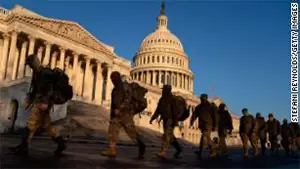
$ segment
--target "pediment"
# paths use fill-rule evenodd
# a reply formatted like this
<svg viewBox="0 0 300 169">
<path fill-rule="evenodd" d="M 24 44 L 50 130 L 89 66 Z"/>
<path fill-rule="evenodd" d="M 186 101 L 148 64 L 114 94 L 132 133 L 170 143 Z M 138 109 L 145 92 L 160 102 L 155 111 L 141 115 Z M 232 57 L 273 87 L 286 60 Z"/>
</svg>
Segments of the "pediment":
<svg viewBox="0 0 300 169">
<path fill-rule="evenodd" d="M 64 21 L 51 19 L 47 18 L 41 18 L 29 16 L 17 16 L 18 20 L 20 20 L 45 31 L 65 38 L 74 42 L 90 48 L 97 51 L 104 53 L 107 55 L 114 55 L 110 50 L 106 48 L 104 44 L 103 44 L 92 35 L 90 33 L 77 23 L 75 22 Z"/>
</svg>

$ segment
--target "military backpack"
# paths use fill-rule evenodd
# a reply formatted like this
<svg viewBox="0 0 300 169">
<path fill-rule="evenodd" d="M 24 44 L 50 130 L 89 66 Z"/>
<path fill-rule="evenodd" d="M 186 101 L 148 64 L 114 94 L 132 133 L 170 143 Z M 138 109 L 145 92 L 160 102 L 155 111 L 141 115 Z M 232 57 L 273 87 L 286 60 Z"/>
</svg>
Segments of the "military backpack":
<svg viewBox="0 0 300 169">
<path fill-rule="evenodd" d="M 69 83 L 69 79 L 65 72 L 59 68 L 55 68 L 51 71 L 53 72 L 53 76 L 52 76 L 54 81 L 53 86 L 53 93 L 52 100 L 54 103 L 55 104 L 63 104 L 72 99 L 73 95 L 73 91 L 72 87 Z"/>
<path fill-rule="evenodd" d="M 147 98 L 146 100 L 145 96 L 148 91 L 147 89 L 139 85 L 138 83 L 134 82 L 131 83 L 125 82 L 125 85 L 131 88 L 130 90 L 132 95 L 132 103 L 134 108 L 135 114 L 141 113 L 143 111 L 147 108 Z"/>
<path fill-rule="evenodd" d="M 177 111 L 178 111 L 178 121 L 185 121 L 190 115 L 190 110 L 191 109 L 187 108 L 187 104 L 185 100 L 182 96 L 175 96 L 174 94 L 173 99 L 175 103 L 173 104 L 176 106 L 174 110 Z"/>
</svg>

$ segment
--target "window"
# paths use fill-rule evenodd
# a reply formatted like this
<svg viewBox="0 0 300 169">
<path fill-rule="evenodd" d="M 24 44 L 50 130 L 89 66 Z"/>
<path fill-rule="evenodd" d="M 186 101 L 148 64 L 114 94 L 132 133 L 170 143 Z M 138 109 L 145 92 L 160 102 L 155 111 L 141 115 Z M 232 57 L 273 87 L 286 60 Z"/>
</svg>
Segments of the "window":
<svg viewBox="0 0 300 169">
<path fill-rule="evenodd" d="M 159 63 L 160 59 L 159 60 L 159 56 L 157 56 L 157 63 Z"/>
<path fill-rule="evenodd" d="M 174 64 L 174 58 L 172 56 L 172 64 Z"/>
<path fill-rule="evenodd" d="M 163 55 L 162 57 L 162 63 L 166 62 L 165 61 L 165 57 Z"/>
<path fill-rule="evenodd" d="M 176 58 L 176 63 L 178 66 L 178 58 Z"/>
<path fill-rule="evenodd" d="M 152 63 L 156 62 L 155 61 L 155 56 L 152 56 Z"/>
<path fill-rule="evenodd" d="M 147 64 L 148 63 L 150 63 L 150 56 L 148 56 Z"/>
<path fill-rule="evenodd" d="M 169 55 L 167 58 L 167 63 L 171 62 L 170 61 Z"/>
<path fill-rule="evenodd" d="M 144 56 L 143 60 L 143 64 L 146 64 L 146 58 Z"/>
<path fill-rule="evenodd" d="M 158 43 L 159 42 L 162 40 L 158 39 Z"/>
</svg>

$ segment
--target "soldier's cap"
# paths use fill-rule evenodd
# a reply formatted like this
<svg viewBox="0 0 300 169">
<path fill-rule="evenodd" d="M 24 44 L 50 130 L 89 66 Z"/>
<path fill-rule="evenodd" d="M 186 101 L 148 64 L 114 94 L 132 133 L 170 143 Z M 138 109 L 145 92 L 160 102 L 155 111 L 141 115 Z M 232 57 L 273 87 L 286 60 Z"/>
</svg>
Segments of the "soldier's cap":
<svg viewBox="0 0 300 169">
<path fill-rule="evenodd" d="M 171 90 L 172 89 L 171 85 L 162 85 L 164 86 L 160 89 L 167 90 Z"/>
<path fill-rule="evenodd" d="M 269 113 L 268 117 L 273 117 L 275 116 L 271 113 Z"/>
<path fill-rule="evenodd" d="M 221 103 L 219 106 L 219 108 L 225 108 L 226 106 L 226 104 L 225 103 Z"/>
<path fill-rule="evenodd" d="M 206 94 L 201 94 L 200 97 L 201 98 L 207 99 L 208 97 L 208 95 Z"/>
<path fill-rule="evenodd" d="M 32 54 L 27 56 L 25 61 L 25 65 L 27 65 L 31 63 L 32 63 L 32 62 L 36 56 L 34 55 L 36 54 Z"/>
<path fill-rule="evenodd" d="M 260 117 L 261 115 L 262 114 L 258 112 L 257 114 L 256 112 L 256 117 Z"/>
<path fill-rule="evenodd" d="M 243 112 L 248 112 L 248 109 L 247 108 L 243 108 L 242 111 Z"/>
<path fill-rule="evenodd" d="M 282 119 L 284 120 L 282 121 L 287 123 L 289 121 L 286 119 Z"/>
<path fill-rule="evenodd" d="M 117 71 L 114 71 L 112 72 L 110 77 L 113 78 L 117 78 L 117 77 L 121 78 L 121 74 Z"/>
</svg>

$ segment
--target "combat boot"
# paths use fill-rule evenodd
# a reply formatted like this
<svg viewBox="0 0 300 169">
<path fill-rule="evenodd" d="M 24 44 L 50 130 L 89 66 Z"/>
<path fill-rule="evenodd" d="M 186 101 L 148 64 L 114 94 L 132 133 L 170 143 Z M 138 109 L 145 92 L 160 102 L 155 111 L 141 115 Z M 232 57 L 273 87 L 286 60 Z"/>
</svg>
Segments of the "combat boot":
<svg viewBox="0 0 300 169">
<path fill-rule="evenodd" d="M 145 154 L 146 148 L 145 144 L 139 139 L 137 139 L 139 152 L 138 157 L 139 159 L 143 159 Z"/>
<path fill-rule="evenodd" d="M 53 141 L 57 144 L 58 144 L 58 146 L 56 150 L 54 152 L 55 155 L 61 155 L 61 153 L 68 147 L 66 147 L 64 139 L 60 136 L 55 138 L 53 137 L 52 136 Z"/>
<path fill-rule="evenodd" d="M 181 158 L 180 155 L 182 153 L 182 149 L 180 145 L 176 139 L 175 141 L 174 141 L 171 143 L 174 148 L 176 149 L 176 154 L 175 152 L 174 157 L 178 159 Z"/>
<path fill-rule="evenodd" d="M 102 157 L 103 156 L 112 157 L 116 157 L 116 144 L 114 143 L 110 143 L 109 146 L 109 148 L 101 152 Z"/>
<path fill-rule="evenodd" d="M 15 147 L 11 147 L 9 148 L 10 150 L 11 151 L 16 155 L 28 156 L 29 152 L 28 154 L 28 140 L 27 142 L 30 132 L 30 130 L 26 127 L 23 131 L 21 135 L 22 135 L 22 139 L 21 143 L 17 146 Z"/>
</svg>

